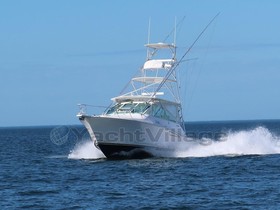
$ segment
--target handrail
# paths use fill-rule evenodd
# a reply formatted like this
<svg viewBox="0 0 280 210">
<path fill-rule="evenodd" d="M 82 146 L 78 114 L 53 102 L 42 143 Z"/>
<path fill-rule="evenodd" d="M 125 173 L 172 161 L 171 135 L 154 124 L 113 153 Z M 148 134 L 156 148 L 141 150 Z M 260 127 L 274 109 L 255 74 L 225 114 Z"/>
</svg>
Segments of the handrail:
<svg viewBox="0 0 280 210">
<path fill-rule="evenodd" d="M 86 115 L 87 113 L 88 107 L 99 108 L 103 108 L 103 109 L 105 108 L 106 110 L 107 106 L 101 106 L 86 104 L 77 104 L 79 108 L 78 116 L 79 115 Z"/>
</svg>

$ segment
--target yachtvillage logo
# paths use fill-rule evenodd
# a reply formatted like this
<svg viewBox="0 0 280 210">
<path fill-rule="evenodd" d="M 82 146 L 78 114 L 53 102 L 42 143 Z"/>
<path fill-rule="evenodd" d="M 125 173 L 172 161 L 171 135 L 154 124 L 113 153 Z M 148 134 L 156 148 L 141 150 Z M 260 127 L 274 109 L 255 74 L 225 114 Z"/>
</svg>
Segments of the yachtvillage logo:
<svg viewBox="0 0 280 210">
<path fill-rule="evenodd" d="M 154 142 L 188 142 L 195 141 L 203 145 L 208 145 L 215 141 L 225 141 L 226 133 L 218 132 L 195 132 L 189 131 L 185 134 L 181 129 L 166 129 L 162 128 L 155 131 L 147 127 L 141 130 L 136 130 L 132 132 L 128 131 L 124 128 L 120 128 L 119 131 L 111 131 L 95 132 L 96 139 L 100 142 L 104 141 L 109 142 L 126 142 L 128 143 L 137 142 L 139 143 L 147 141 Z"/>
<path fill-rule="evenodd" d="M 117 131 L 112 131 L 108 130 L 102 131 L 96 131 L 94 134 L 96 139 L 100 142 L 104 141 L 109 142 L 125 142 L 130 143 L 135 142 L 141 143 L 149 141 L 153 143 L 159 142 L 189 142 L 194 141 L 203 145 L 208 145 L 215 141 L 222 141 L 226 140 L 226 134 L 221 132 L 199 132 L 187 131 L 185 135 L 181 129 L 159 129 L 155 131 L 147 127 L 146 128 L 134 130 L 133 132 L 128 130 L 125 128 L 121 128 Z M 74 142 L 85 141 L 83 140 L 90 141 L 90 136 L 85 128 L 79 128 L 72 126 L 59 126 L 52 129 L 50 133 L 50 140 L 55 144 L 60 146 L 67 143 Z"/>
<path fill-rule="evenodd" d="M 76 142 L 90 139 L 90 137 L 86 129 L 84 128 L 79 128 L 71 126 L 60 126 L 53 128 L 50 133 L 50 140 L 55 144 L 59 146 L 71 142 Z"/>
</svg>

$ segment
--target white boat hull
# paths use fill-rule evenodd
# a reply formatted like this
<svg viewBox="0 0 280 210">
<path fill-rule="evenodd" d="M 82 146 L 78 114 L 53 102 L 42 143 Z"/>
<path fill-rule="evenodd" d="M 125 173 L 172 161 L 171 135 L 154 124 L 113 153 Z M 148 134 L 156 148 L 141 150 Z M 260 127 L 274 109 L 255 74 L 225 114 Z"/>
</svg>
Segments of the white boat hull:
<svg viewBox="0 0 280 210">
<path fill-rule="evenodd" d="M 107 158 L 144 158 L 154 156 L 162 156 L 165 151 L 169 151 L 174 149 L 174 147 L 178 141 L 183 141 L 186 137 L 183 130 L 179 124 L 158 119 L 154 123 L 150 120 L 136 119 L 130 118 L 126 119 L 107 116 L 92 116 L 82 115 L 78 117 L 88 130 L 88 131 L 97 148 L 101 150 Z"/>
</svg>

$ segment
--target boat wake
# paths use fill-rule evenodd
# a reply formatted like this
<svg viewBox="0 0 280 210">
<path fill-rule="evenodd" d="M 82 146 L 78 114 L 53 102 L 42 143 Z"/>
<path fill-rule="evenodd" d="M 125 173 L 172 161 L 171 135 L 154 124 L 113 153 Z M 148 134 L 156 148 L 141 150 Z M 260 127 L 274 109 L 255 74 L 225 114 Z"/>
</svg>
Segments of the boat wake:
<svg viewBox="0 0 280 210">
<path fill-rule="evenodd" d="M 71 149 L 69 156 L 68 154 L 68 159 L 98 159 L 105 158 L 104 154 L 94 146 L 94 143 L 90 140 L 80 143 L 78 143 L 72 151 Z"/>
<path fill-rule="evenodd" d="M 170 152 L 169 157 L 198 157 L 221 156 L 230 156 L 253 155 L 257 155 L 280 154 L 280 137 L 273 134 L 267 128 L 261 127 L 257 127 L 257 128 L 247 131 L 229 132 L 223 139 L 219 141 L 210 139 L 205 139 L 205 141 L 194 141 L 184 144 L 178 144 L 173 152 Z"/>
</svg>

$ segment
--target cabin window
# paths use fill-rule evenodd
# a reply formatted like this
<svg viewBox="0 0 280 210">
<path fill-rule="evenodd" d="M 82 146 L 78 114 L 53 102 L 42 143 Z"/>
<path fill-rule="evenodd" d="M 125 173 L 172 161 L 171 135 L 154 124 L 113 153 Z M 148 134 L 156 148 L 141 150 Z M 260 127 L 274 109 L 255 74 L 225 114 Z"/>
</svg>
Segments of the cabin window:
<svg viewBox="0 0 280 210">
<path fill-rule="evenodd" d="M 162 119 L 168 120 L 176 122 L 178 119 L 178 108 L 176 105 L 163 103 L 159 103 L 159 102 L 151 104 L 151 105 L 146 103 L 140 102 L 122 102 L 124 103 L 119 103 L 111 107 L 106 113 L 107 114 L 117 114 L 136 113 L 140 113 L 138 114 L 146 113 Z"/>
<path fill-rule="evenodd" d="M 177 120 L 177 106 L 169 104 L 163 104 L 157 103 L 152 105 L 152 109 L 151 113 L 153 116 L 167 120 L 174 121 L 176 122 Z"/>
<path fill-rule="evenodd" d="M 150 107 L 146 104 L 148 103 L 120 103 L 111 107 L 106 113 L 107 114 L 129 113 L 142 113 Z"/>
<path fill-rule="evenodd" d="M 120 104 L 117 104 L 113 106 L 109 108 L 109 110 L 105 113 L 107 114 L 111 114 L 115 113 L 120 106 Z"/>
<path fill-rule="evenodd" d="M 166 112 L 160 104 L 153 104 L 152 107 L 152 115 L 156 117 L 168 120 L 168 116 L 167 116 Z"/>
<path fill-rule="evenodd" d="M 132 112 L 135 113 L 142 113 L 150 106 L 145 103 L 137 103 L 133 109 Z"/>
<path fill-rule="evenodd" d="M 178 107 L 174 105 L 170 104 L 164 104 L 163 106 L 166 111 L 166 112 L 168 116 L 169 120 L 176 121 L 177 121 L 178 115 Z"/>
<path fill-rule="evenodd" d="M 131 111 L 135 105 L 136 104 L 130 103 L 125 103 L 127 104 L 123 104 L 118 110 L 118 112 L 122 113 L 126 113 Z"/>
</svg>

